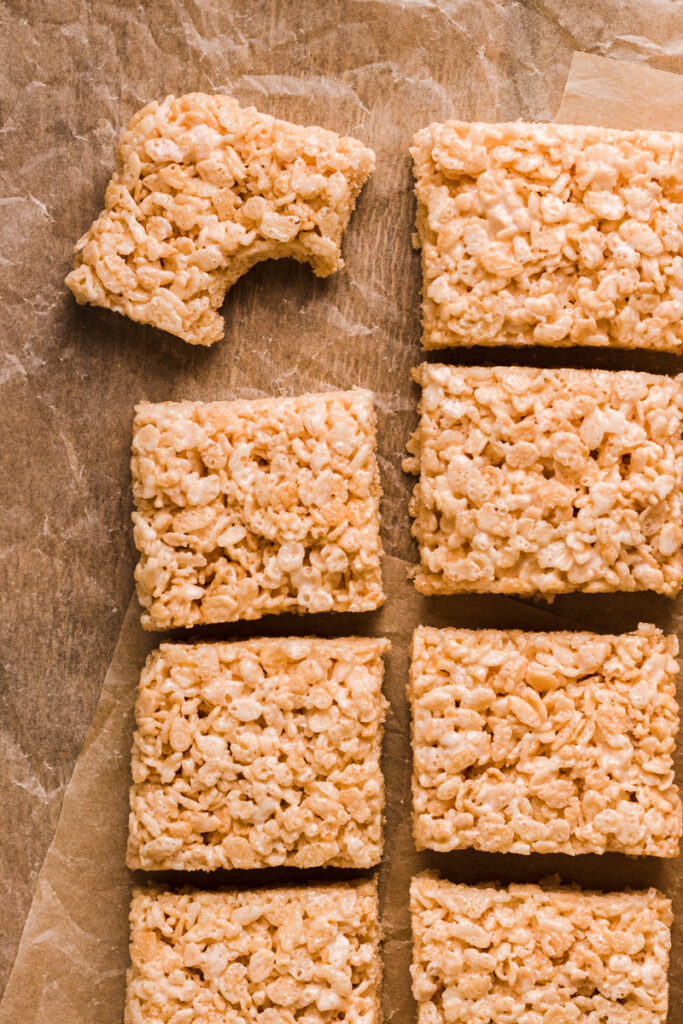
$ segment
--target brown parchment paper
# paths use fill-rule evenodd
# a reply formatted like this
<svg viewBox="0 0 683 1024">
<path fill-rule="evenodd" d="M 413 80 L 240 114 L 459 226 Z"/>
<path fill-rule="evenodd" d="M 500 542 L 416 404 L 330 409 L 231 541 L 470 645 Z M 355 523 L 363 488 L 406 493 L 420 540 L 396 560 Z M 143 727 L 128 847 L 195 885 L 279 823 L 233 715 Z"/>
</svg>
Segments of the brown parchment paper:
<svg viewBox="0 0 683 1024">
<path fill-rule="evenodd" d="M 50 622 L 58 638 L 73 632 L 78 664 L 51 663 L 49 633 L 39 657 L 34 622 L 28 662 L 76 684 L 51 704 L 48 686 L 38 707 L 57 708 L 53 720 L 38 720 L 43 752 L 50 749 L 50 732 L 64 736 L 64 708 L 79 711 L 79 672 L 126 605 L 107 604 L 107 588 L 129 594 L 131 565 L 127 461 L 133 402 L 140 398 L 225 398 L 362 385 L 374 388 L 379 416 L 387 604 L 368 616 L 281 617 L 190 634 L 224 639 L 259 634 L 386 635 L 392 640 L 384 688 L 391 704 L 386 726 L 383 764 L 387 782 L 386 850 L 379 872 L 384 943 L 384 1011 L 386 1020 L 409 1024 L 416 1016 L 409 988 L 410 936 L 407 894 L 411 873 L 432 866 L 454 880 L 534 881 L 553 873 L 588 887 L 659 886 L 673 897 L 678 918 L 683 920 L 682 869 L 678 862 L 632 861 L 618 855 L 580 857 L 416 853 L 411 839 L 409 718 L 405 694 L 410 633 L 417 624 L 621 631 L 648 620 L 683 635 L 683 604 L 648 595 L 568 596 L 547 604 L 490 596 L 422 599 L 405 578 L 413 556 L 406 502 L 412 482 L 400 470 L 401 449 L 415 421 L 417 390 L 409 383 L 409 367 L 419 361 L 419 262 L 408 246 L 414 214 L 407 150 L 412 133 L 428 121 L 448 117 L 500 119 L 553 117 L 546 85 L 558 73 L 557 47 L 567 53 L 567 4 L 538 6 L 370 1 L 341 3 L 331 18 L 326 5 L 220 7 L 169 5 L 159 25 L 125 21 L 134 8 L 64 4 L 50 41 L 80 82 L 65 113 L 51 108 L 74 164 L 64 168 L 74 201 L 67 214 L 54 212 L 64 192 L 31 193 L 22 225 L 40 226 L 25 235 L 25 245 L 49 247 L 51 238 L 60 238 L 59 261 L 44 287 L 48 300 L 27 312 L 10 305 L 10 323 L 39 326 L 44 316 L 61 361 L 74 367 L 32 389 L 40 356 L 27 344 L 7 372 L 25 391 L 24 430 L 44 416 L 56 443 L 63 444 L 70 471 L 60 493 L 78 506 L 69 519 L 77 544 L 98 550 L 81 575 L 68 569 L 69 537 L 38 540 L 40 557 L 72 597 L 75 617 Z M 378 172 L 363 194 L 345 242 L 346 269 L 322 283 L 294 264 L 265 264 L 236 287 L 225 302 L 226 338 L 208 351 L 199 350 L 103 311 L 75 309 L 60 287 L 71 244 L 97 211 L 112 162 L 115 137 L 136 107 L 153 95 L 190 88 L 223 89 L 279 115 L 355 133 L 378 150 Z M 30 763 L 30 724 L 8 702 L 13 733 L 0 732 L 7 809 L 29 806 L 26 817 L 9 816 L 2 861 L 8 909 L 21 885 L 33 820 L 45 826 L 63 798 L 0 1007 L 0 1024 L 113 1024 L 121 1021 L 127 956 L 127 909 L 134 877 L 124 866 L 133 699 L 145 654 L 162 638 L 141 632 L 134 598 L 128 606 L 90 728 L 67 787 L 45 787 Z M 633 97 L 649 97 L 640 123 L 683 130 L 683 79 L 645 67 L 576 54 L 560 107 L 560 119 L 633 126 Z M 592 45 L 595 33 L 619 56 L 656 56 L 679 67 L 671 11 L 678 6 L 642 3 L 626 43 L 616 27 L 575 14 L 571 29 Z M 680 360 L 644 353 L 524 351 L 524 362 L 540 365 L 600 365 L 680 372 Z M 193 874 L 193 885 L 250 884 L 344 876 L 343 871 Z M 672 957 L 670 1023 L 676 1024 L 683 995 L 683 940 L 677 919 Z M 38 451 L 32 486 L 54 497 L 55 486 Z M 519 353 L 471 351 L 461 361 L 516 362 Z M 34 99 L 29 83 L 28 98 L 14 93 L 11 114 L 27 123 Z M 96 532 L 102 493 L 116 508 L 109 531 Z M 110 83 L 98 98 L 82 85 L 102 74 L 97 56 Z M 28 181 L 40 156 L 24 143 L 23 170 Z M 82 422 L 65 422 L 63 410 L 81 402 Z M 97 614 L 88 620 L 79 604 L 84 586 Z M 60 145 L 49 169 L 62 168 Z M 138 63 L 148 61 L 143 89 Z M 37 64 L 28 82 L 41 80 Z M 30 296 L 33 278 L 21 278 Z M 23 37 L 17 18 L 15 47 Z M 82 671 L 84 690 L 93 681 Z"/>
</svg>

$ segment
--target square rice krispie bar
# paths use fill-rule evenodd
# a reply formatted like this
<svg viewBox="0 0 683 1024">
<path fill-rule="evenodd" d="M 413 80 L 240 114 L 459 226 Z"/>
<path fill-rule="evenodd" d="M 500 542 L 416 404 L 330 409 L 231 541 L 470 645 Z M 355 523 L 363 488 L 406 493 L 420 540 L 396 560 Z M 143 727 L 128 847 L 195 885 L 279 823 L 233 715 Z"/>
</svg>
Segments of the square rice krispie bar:
<svg viewBox="0 0 683 1024">
<path fill-rule="evenodd" d="M 132 967 L 128 970 L 125 1024 L 199 1024 L 239 1024 L 248 1020 L 262 1024 L 379 1024 L 381 974 L 377 890 L 375 881 L 234 892 L 166 892 L 151 888 L 135 890 L 130 911 Z"/>
<path fill-rule="evenodd" d="M 668 968 L 672 915 L 671 902 L 655 889 L 601 894 L 558 885 L 553 878 L 543 885 L 511 885 L 507 888 L 454 884 L 427 873 L 414 877 L 411 887 L 411 909 L 413 936 L 413 993 L 418 1005 L 418 1024 L 467 1024 L 497 1022 L 515 1024 L 598 1024 L 666 1024 L 668 1001 Z"/>
<path fill-rule="evenodd" d="M 123 135 L 117 153 L 117 169 L 105 193 L 105 208 L 76 246 L 75 268 L 65 280 L 78 302 L 109 308 L 139 322 L 153 325 L 193 344 L 210 345 L 223 335 L 223 321 L 217 312 L 229 288 L 257 262 L 287 256 L 310 264 L 315 274 L 324 278 L 342 266 L 341 240 L 359 192 L 375 165 L 374 153 L 357 140 L 317 127 L 304 127 L 273 118 L 224 95 L 191 94 L 152 102 L 135 115 Z"/>
<path fill-rule="evenodd" d="M 423 389 L 418 427 L 408 447 L 413 456 L 403 466 L 420 477 L 411 501 L 412 531 L 419 543 L 421 566 L 414 581 L 418 590 L 426 594 L 449 594 L 463 591 L 550 595 L 573 591 L 598 592 L 650 590 L 674 597 L 682 583 L 683 378 L 635 372 L 511 367 L 465 367 L 424 364 L 413 373 Z"/>
<path fill-rule="evenodd" d="M 423 252 L 423 344 L 428 350 L 458 345 L 589 345 L 681 351 L 683 347 L 683 135 L 649 131 L 632 131 L 554 124 L 487 124 L 454 122 L 428 125 L 415 136 L 413 149 L 418 204 L 417 241 Z"/>
<path fill-rule="evenodd" d="M 679 724 L 676 688 L 678 641 L 652 626 L 642 624 L 635 633 L 613 636 L 579 632 L 534 633 L 517 631 L 418 628 L 413 636 L 409 691 L 412 710 L 413 773 L 413 829 L 417 847 L 445 851 L 469 847 L 488 852 L 585 854 L 615 851 L 634 856 L 677 857 L 682 824 L 681 803 L 674 780 L 673 755 Z"/>
<path fill-rule="evenodd" d="M 384 600 L 380 568 L 379 503 L 381 492 L 375 451 L 376 431 L 372 392 L 357 390 L 251 401 L 142 403 L 136 407 L 132 459 L 135 541 L 141 557 L 135 573 L 144 629 L 157 629 L 250 619 L 282 612 L 366 611 L 377 608 Z"/>
<path fill-rule="evenodd" d="M 381 860 L 384 790 L 380 761 L 382 729 L 387 703 L 382 695 L 383 655 L 391 645 L 385 639 L 274 638 L 229 643 L 165 644 L 150 655 L 140 678 L 132 759 L 131 807 L 127 863 L 130 868 L 193 870 L 289 865 L 304 868 L 326 865 L 367 869 Z"/>
</svg>

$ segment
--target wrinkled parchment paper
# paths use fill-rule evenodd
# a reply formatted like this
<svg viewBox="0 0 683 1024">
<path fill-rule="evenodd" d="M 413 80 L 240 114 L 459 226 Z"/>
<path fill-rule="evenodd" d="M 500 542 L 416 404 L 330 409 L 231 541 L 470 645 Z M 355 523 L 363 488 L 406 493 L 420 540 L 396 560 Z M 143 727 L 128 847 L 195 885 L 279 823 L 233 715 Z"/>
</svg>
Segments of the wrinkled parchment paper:
<svg viewBox="0 0 683 1024">
<path fill-rule="evenodd" d="M 409 986 L 410 936 L 407 896 L 410 874 L 434 866 L 455 881 L 534 881 L 553 873 L 583 885 L 604 888 L 659 886 L 675 899 L 675 908 L 683 920 L 682 870 L 678 862 L 632 861 L 617 855 L 580 857 L 488 855 L 466 851 L 445 855 L 415 852 L 410 833 L 410 758 L 408 710 L 405 696 L 410 632 L 418 624 L 540 629 L 573 628 L 621 631 L 647 620 L 683 634 L 683 604 L 648 595 L 567 596 L 551 605 L 498 597 L 421 598 L 405 579 L 411 552 L 406 501 L 411 483 L 399 472 L 400 449 L 414 422 L 417 391 L 406 384 L 409 367 L 421 359 L 417 343 L 418 263 L 409 251 L 409 231 L 382 229 L 382 247 L 393 250 L 394 269 L 403 285 L 402 297 L 386 288 L 386 274 L 373 275 L 372 265 L 357 263 L 353 250 L 377 232 L 387 204 L 405 203 L 410 184 L 406 151 L 411 132 L 429 120 L 450 115 L 485 117 L 487 112 L 470 98 L 434 94 L 433 80 L 426 93 L 407 67 L 379 59 L 361 91 L 351 77 L 315 82 L 320 92 L 306 105 L 307 119 L 354 131 L 379 150 L 380 168 L 362 199 L 346 241 L 347 268 L 331 283 L 314 282 L 300 267 L 269 265 L 253 273 L 247 291 L 234 291 L 226 301 L 227 337 L 208 353 L 199 352 L 107 313 L 78 311 L 95 329 L 93 343 L 110 342 L 112 361 L 143 359 L 162 362 L 158 377 L 130 399 L 181 397 L 223 398 L 264 393 L 257 367 L 267 351 L 273 393 L 362 384 L 375 389 L 380 420 L 380 460 L 386 494 L 383 509 L 387 603 L 380 611 L 363 616 L 284 617 L 192 633 L 195 638 L 302 633 L 387 635 L 392 641 L 384 689 L 391 702 L 386 728 L 383 762 L 387 781 L 386 851 L 380 871 L 383 935 L 385 1020 L 408 1024 L 415 1019 Z M 125 869 L 128 769 L 135 687 L 145 656 L 161 638 L 140 631 L 137 602 L 131 599 L 90 729 L 65 794 L 57 827 L 37 880 L 34 896 L 0 1010 L 0 1024 L 114 1024 L 121 1021 L 127 953 L 127 909 L 134 876 Z M 562 121 L 683 128 L 683 79 L 646 68 L 576 53 L 558 116 Z M 624 353 L 552 352 L 524 351 L 524 361 L 539 365 L 634 366 L 672 372 L 679 367 L 673 358 Z M 298 96 L 312 91 L 312 81 L 299 77 L 261 77 L 237 94 L 284 116 L 291 116 Z M 345 877 L 343 872 L 277 870 L 191 876 L 194 884 L 210 886 Z M 382 118 L 382 85 L 400 75 L 405 116 L 400 124 Z M 671 977 L 673 1008 L 683 1001 L 683 943 L 679 924 L 675 925 Z M 464 361 L 515 362 L 516 354 L 501 350 L 495 353 L 466 352 Z M 303 331 L 294 363 L 284 347 L 293 344 L 292 323 Z M 88 185 L 86 206 L 94 213 L 101 193 Z M 255 324 L 268 325 L 267 346 L 254 332 Z M 330 45 L 343 45 L 343 28 L 330 35 Z M 347 45 L 363 47 L 363 39 L 353 34 Z M 251 333 L 252 344 L 239 345 L 243 332 Z M 428 3 L 422 16 L 441 16 Z M 155 875 L 173 885 L 181 876 Z M 507 117 L 530 114 L 521 106 Z M 679 751 L 679 778 L 683 779 L 683 754 Z M 396 5 L 397 17 L 412 5 Z M 129 434 L 115 444 L 127 448 Z"/>
</svg>

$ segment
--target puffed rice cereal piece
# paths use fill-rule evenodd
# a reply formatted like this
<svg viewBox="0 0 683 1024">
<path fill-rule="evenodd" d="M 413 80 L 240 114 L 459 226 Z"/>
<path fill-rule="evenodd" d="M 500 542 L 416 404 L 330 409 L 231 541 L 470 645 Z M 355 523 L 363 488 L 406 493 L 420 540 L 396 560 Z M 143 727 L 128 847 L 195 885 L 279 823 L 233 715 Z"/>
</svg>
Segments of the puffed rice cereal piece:
<svg viewBox="0 0 683 1024">
<path fill-rule="evenodd" d="M 512 884 L 508 888 L 453 884 L 427 872 L 411 880 L 411 910 L 413 937 L 412 985 L 418 1008 L 418 1024 L 588 1024 L 666 1024 L 668 1001 L 668 969 L 672 916 L 671 901 L 656 890 L 598 893 L 558 884 L 558 879 L 547 879 L 541 886 Z"/>
<path fill-rule="evenodd" d="M 462 345 L 585 345 L 682 351 L 683 339 L 683 135 L 650 131 L 629 131 L 557 124 L 473 124 L 455 121 L 427 126 L 415 136 L 413 149 L 418 204 L 416 244 L 422 249 L 423 285 L 423 345 L 427 350 Z"/>
<path fill-rule="evenodd" d="M 445 851 L 469 847 L 488 852 L 585 854 L 615 851 L 632 856 L 677 857 L 682 826 L 682 807 L 674 777 L 673 755 L 679 723 L 676 687 L 678 640 L 642 623 L 636 632 L 613 636 L 582 632 L 535 633 L 518 631 L 418 628 L 413 635 L 409 693 L 412 711 L 413 769 L 413 831 L 417 847 Z"/>
<path fill-rule="evenodd" d="M 118 167 L 105 193 L 105 208 L 75 248 L 75 268 L 65 280 L 78 302 L 106 307 L 141 323 L 150 324 L 193 344 L 210 345 L 223 336 L 223 320 L 217 312 L 232 284 L 261 260 L 289 257 L 310 264 L 316 276 L 327 277 L 342 266 L 341 240 L 359 193 L 375 164 L 374 153 L 357 140 L 317 127 L 301 127 L 258 112 L 254 107 L 243 108 L 230 96 L 197 93 L 151 102 L 135 115 L 122 136 L 117 155 Z"/>
<path fill-rule="evenodd" d="M 132 966 L 128 972 L 124 1024 L 245 1024 L 379 1024 L 381 974 L 377 890 L 375 881 L 349 882 L 332 885 L 226 892 L 183 891 L 170 893 L 152 887 L 135 889 L 130 912 Z"/>
<path fill-rule="evenodd" d="M 164 644 L 148 658 L 139 683 L 132 764 L 127 866 L 149 870 L 204 870 L 277 866 L 369 868 L 381 861 L 384 787 L 380 764 L 382 729 L 387 703 L 382 695 L 383 655 L 391 645 L 384 639 L 272 638 L 228 643 Z"/>
<path fill-rule="evenodd" d="M 357 612 L 375 609 L 384 601 L 380 569 L 379 503 L 381 492 L 375 450 L 376 432 L 372 393 L 361 388 L 349 391 L 250 401 L 140 403 L 135 412 L 132 464 L 133 492 L 137 511 L 133 513 L 135 543 L 141 556 L 135 573 L 144 629 L 164 630 L 172 627 L 260 618 L 265 614 L 339 611 Z"/>
<path fill-rule="evenodd" d="M 464 591 L 547 596 L 571 591 L 600 592 L 650 590 L 674 597 L 682 583 L 683 378 L 637 372 L 511 367 L 465 367 L 424 364 L 413 373 L 423 389 L 418 428 L 408 446 L 411 456 L 403 468 L 420 476 L 411 501 L 412 531 L 419 544 L 421 567 L 415 571 L 415 586 L 424 594 L 449 594 Z"/>
</svg>

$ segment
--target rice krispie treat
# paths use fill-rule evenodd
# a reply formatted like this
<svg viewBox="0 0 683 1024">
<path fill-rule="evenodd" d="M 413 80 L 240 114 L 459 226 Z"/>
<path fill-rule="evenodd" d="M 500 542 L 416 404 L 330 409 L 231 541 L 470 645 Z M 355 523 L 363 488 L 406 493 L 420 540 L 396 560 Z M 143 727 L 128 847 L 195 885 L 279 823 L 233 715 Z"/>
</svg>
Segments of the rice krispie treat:
<svg viewBox="0 0 683 1024">
<path fill-rule="evenodd" d="M 381 975 L 377 890 L 375 882 L 348 882 L 332 885 L 231 892 L 166 892 L 151 888 L 135 889 L 130 912 L 132 967 L 128 970 L 125 1024 L 235 1024 L 247 1021 L 278 1024 L 379 1024 Z"/>
<path fill-rule="evenodd" d="M 132 460 L 133 492 L 137 511 L 133 514 L 135 542 L 141 556 L 135 574 L 146 630 L 257 618 L 269 613 L 346 611 L 359 612 L 377 608 L 384 600 L 380 570 L 379 503 L 381 491 L 375 451 L 376 436 L 372 392 L 356 389 L 351 391 L 251 401 L 142 403 L 136 407 Z"/>
<path fill-rule="evenodd" d="M 683 135 L 649 131 L 630 131 L 556 124 L 469 124 L 456 121 L 428 126 L 415 136 L 413 149 L 418 204 L 417 241 L 423 252 L 423 344 L 428 350 L 458 345 L 590 345 L 682 351 L 683 340 Z"/>
<path fill-rule="evenodd" d="M 135 115 L 122 137 L 117 156 L 118 168 L 105 193 L 105 208 L 76 246 L 75 268 L 65 280 L 78 302 L 107 307 L 136 321 L 156 326 L 193 344 L 210 345 L 223 335 L 223 321 L 217 311 L 230 287 L 258 261 L 287 257 L 310 264 L 316 276 L 325 277 L 342 267 L 341 240 L 359 192 L 375 165 L 374 153 L 357 140 L 317 127 L 302 127 L 260 113 L 253 107 L 242 108 L 231 96 L 195 93 L 150 103 Z"/>
<path fill-rule="evenodd" d="M 449 594 L 463 591 L 550 595 L 572 591 L 598 592 L 651 590 L 673 597 L 682 585 L 681 518 L 683 378 L 635 372 L 511 367 L 465 367 L 424 364 L 413 373 L 423 389 L 419 425 L 408 447 L 413 456 L 404 463 L 406 470 L 420 475 L 411 501 L 412 531 L 419 543 L 421 566 L 414 577 L 417 589 L 424 594 Z"/>
<path fill-rule="evenodd" d="M 382 729 L 387 703 L 382 695 L 383 654 L 391 644 L 383 639 L 274 638 L 228 643 L 164 644 L 149 656 L 140 680 L 136 710 L 127 864 L 130 868 L 193 870 L 289 865 L 304 868 L 326 865 L 367 869 L 381 860 L 384 789 L 380 763 Z"/>
<path fill-rule="evenodd" d="M 412 990 L 418 1005 L 418 1024 L 579 1024 L 666 1024 L 668 1001 L 668 967 L 672 916 L 671 901 L 656 890 L 600 893 L 556 885 L 554 878 L 541 885 L 511 885 L 507 888 L 454 884 L 427 873 L 414 878 L 410 887 L 413 940 Z"/>
<path fill-rule="evenodd" d="M 412 710 L 413 772 L 413 830 L 417 847 L 445 851 L 469 847 L 488 852 L 585 854 L 615 851 L 634 856 L 677 857 L 682 824 L 681 803 L 674 780 L 673 754 L 679 724 L 676 691 L 678 640 L 651 626 L 642 624 L 635 633 L 611 636 L 580 632 L 533 633 L 517 631 L 418 628 L 413 636 L 409 691 Z"/>
</svg>

